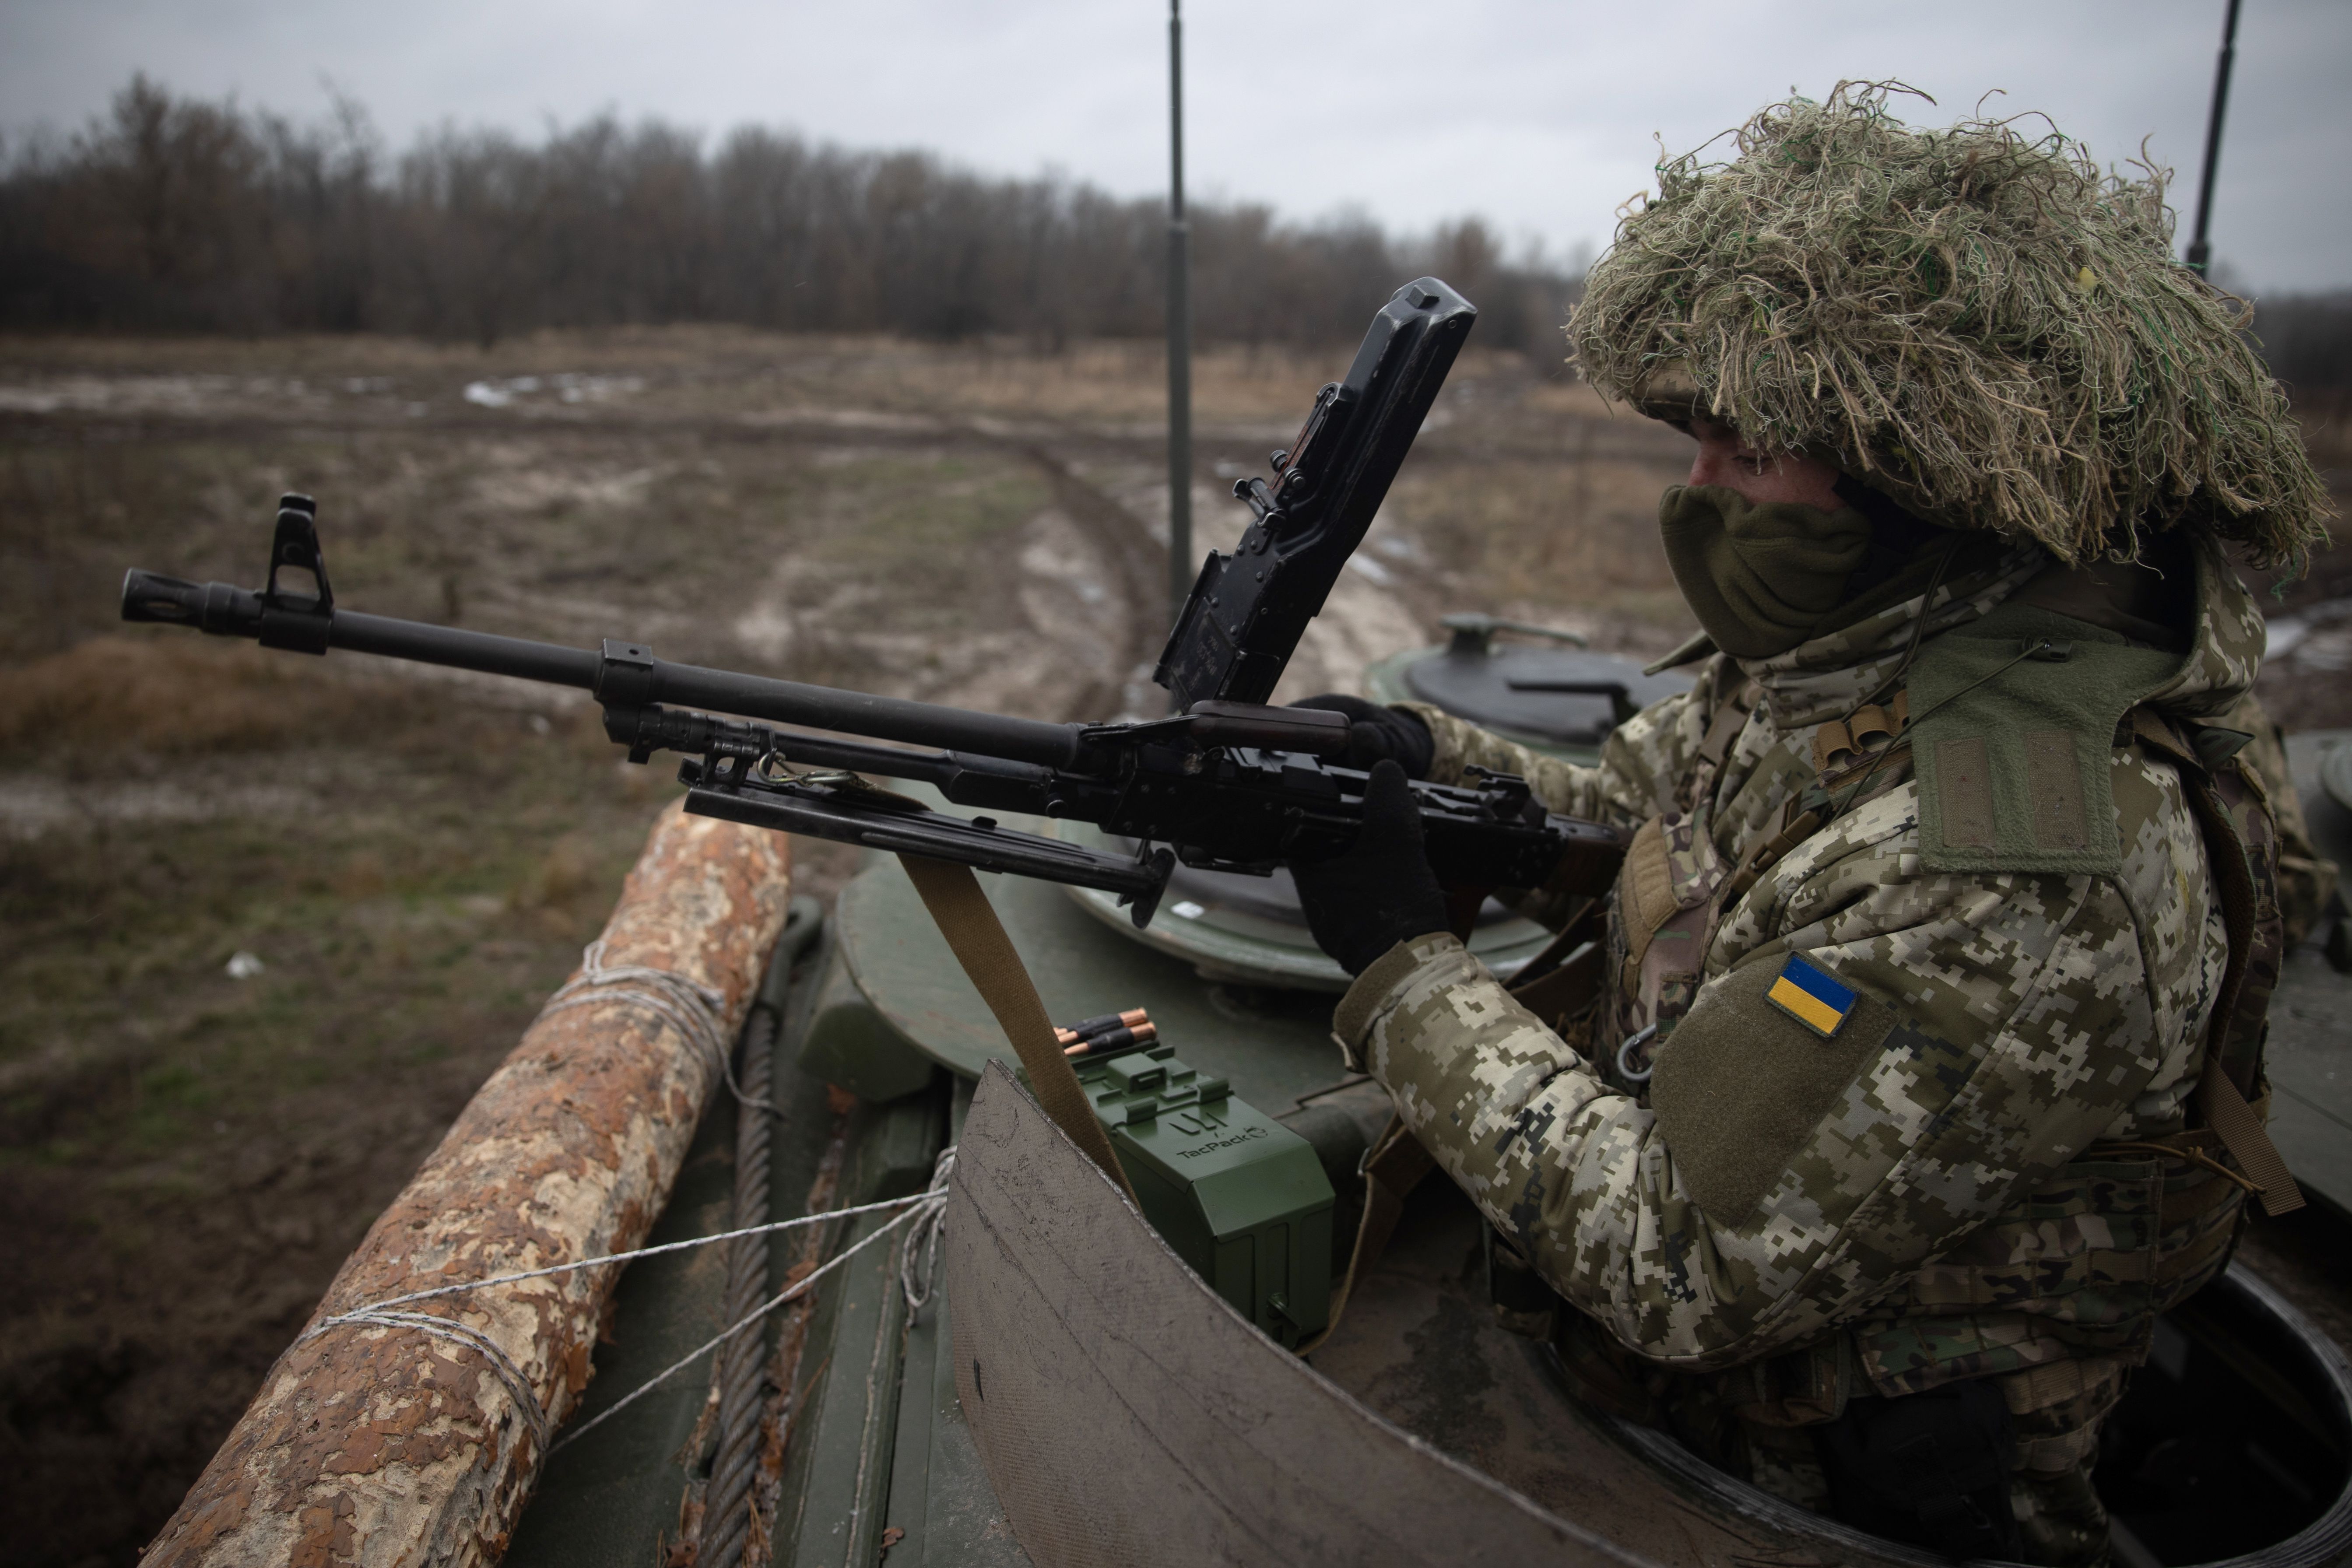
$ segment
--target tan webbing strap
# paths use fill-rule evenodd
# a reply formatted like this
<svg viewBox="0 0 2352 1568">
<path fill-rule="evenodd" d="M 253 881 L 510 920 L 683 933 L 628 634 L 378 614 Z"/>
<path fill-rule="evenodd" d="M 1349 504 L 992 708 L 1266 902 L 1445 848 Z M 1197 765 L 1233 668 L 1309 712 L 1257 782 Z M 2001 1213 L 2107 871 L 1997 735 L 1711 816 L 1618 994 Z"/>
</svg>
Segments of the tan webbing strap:
<svg viewBox="0 0 2352 1568">
<path fill-rule="evenodd" d="M 1029 1077 L 1030 1086 L 1044 1111 L 1134 1201 L 1135 1193 L 1102 1126 L 1055 1037 L 1053 1026 L 1023 961 L 969 866 L 901 854 L 901 863 L 959 963 L 1002 1027 Z"/>
<path fill-rule="evenodd" d="M 2209 1050 L 2209 1060 L 2197 1087 L 2196 1100 L 2202 1117 L 2256 1187 L 2266 1214 L 2274 1216 L 2303 1207 L 2305 1202 L 2284 1161 L 2241 1091 Z"/>
<path fill-rule="evenodd" d="M 1841 759 L 1850 760 L 1858 748 L 1852 733 L 1843 721 L 1833 719 L 1822 722 L 1816 728 L 1812 749 L 1813 762 L 1817 774 L 1826 774 L 1841 764 Z"/>
<path fill-rule="evenodd" d="M 1817 726 L 1811 749 L 1816 773 L 1824 776 L 1843 771 L 1860 760 L 1874 744 L 1894 739 L 1908 726 L 1907 688 L 1898 689 L 1885 706 L 1866 702 L 1842 720 L 1829 720 Z"/>
<path fill-rule="evenodd" d="M 1893 738 L 1899 727 L 1898 722 L 1888 710 L 1874 704 L 1864 704 L 1850 716 L 1848 728 L 1856 748 L 1865 748 L 1874 742 Z"/>
<path fill-rule="evenodd" d="M 1435 1168 L 1433 1160 L 1399 1118 L 1393 1118 L 1364 1160 L 1366 1187 L 1362 1215 L 1346 1273 L 1334 1289 L 1326 1329 L 1298 1347 L 1297 1353 L 1304 1357 L 1335 1332 L 1356 1283 L 1376 1266 L 1401 1218 L 1405 1198 Z"/>
</svg>

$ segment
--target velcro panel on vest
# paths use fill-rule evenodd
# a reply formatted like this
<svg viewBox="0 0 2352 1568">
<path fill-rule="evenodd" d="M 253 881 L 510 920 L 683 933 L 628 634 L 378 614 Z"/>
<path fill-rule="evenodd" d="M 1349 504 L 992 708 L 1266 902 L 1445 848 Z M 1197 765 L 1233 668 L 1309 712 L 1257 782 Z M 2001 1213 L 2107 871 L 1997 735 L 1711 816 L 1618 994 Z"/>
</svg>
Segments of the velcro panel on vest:
<svg viewBox="0 0 2352 1568">
<path fill-rule="evenodd" d="M 1909 678 L 1912 752 L 1919 783 L 1921 866 L 1930 872 L 2011 871 L 2116 876 L 2121 869 L 2121 847 L 2109 776 L 2116 724 L 2140 699 L 2169 679 L 2183 656 L 2129 645 L 2114 632 L 2012 599 L 1979 620 L 1926 643 Z M 2046 639 L 2065 657 L 2020 658 L 2024 649 Z"/>
<path fill-rule="evenodd" d="M 1743 963 L 1706 988 L 1661 1050 L 1650 1085 L 1650 1103 L 1685 1191 L 1716 1223 L 1737 1226 L 1755 1211 L 1864 1067 L 1876 1059 L 1897 1022 L 1890 1009 L 1866 994 L 1859 996 L 1833 1034 L 1824 1037 L 1768 999 L 1787 956 L 1777 952 Z"/>
</svg>

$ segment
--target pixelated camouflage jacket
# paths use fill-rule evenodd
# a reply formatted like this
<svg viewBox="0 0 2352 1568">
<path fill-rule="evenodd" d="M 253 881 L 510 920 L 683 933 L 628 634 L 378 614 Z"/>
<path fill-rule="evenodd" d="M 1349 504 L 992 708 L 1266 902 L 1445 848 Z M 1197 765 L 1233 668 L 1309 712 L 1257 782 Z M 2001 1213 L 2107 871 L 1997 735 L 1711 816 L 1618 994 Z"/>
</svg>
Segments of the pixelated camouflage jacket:
<svg viewBox="0 0 2352 1568">
<path fill-rule="evenodd" d="M 1815 733 L 1888 686 L 1913 646 L 1986 616 L 2051 563 L 2036 550 L 2010 550 L 1948 583 L 1769 660 L 1709 659 L 1690 693 L 1657 703 L 1612 733 L 1592 768 L 1541 757 L 1426 706 L 1442 782 L 1475 764 L 1526 776 L 1552 810 L 1641 829 L 1609 912 L 1613 985 L 1570 1034 L 1589 1036 L 1591 1061 L 1519 1004 L 1450 935 L 1400 943 L 1356 982 L 1334 1018 L 1341 1047 L 1391 1090 L 1402 1119 L 1501 1232 L 1568 1300 L 1654 1364 L 1696 1373 L 1749 1363 L 1846 1334 L 1870 1383 L 1889 1394 L 2105 1350 L 2137 1358 L 2163 1291 L 2157 1233 L 2207 1275 L 2225 1260 L 2236 1189 L 2189 1169 L 2186 1184 L 2168 1162 L 2078 1159 L 2094 1142 L 2143 1140 L 2181 1130 L 2228 942 L 2196 823 L 2171 765 L 2128 743 L 2113 750 L 2110 780 L 2123 844 L 2120 874 L 1929 873 L 1920 864 L 1919 795 L 1906 748 L 1883 738 L 1822 771 Z M 2211 721 L 2248 690 L 2264 645 L 2261 616 L 2225 562 L 2202 556 L 2190 651 L 2147 701 L 2185 721 Z M 1617 1068 L 1615 1043 L 1654 1022 L 1648 1056 L 1663 1087 L 1680 1051 L 1731 1104 L 1730 1131 L 1663 1112 Z M 1800 955 L 1857 995 L 1855 1027 L 1824 1041 L 1767 1000 L 1788 955 Z M 1843 810 L 1776 861 L 1761 855 L 1807 791 L 1828 782 Z"/>
</svg>

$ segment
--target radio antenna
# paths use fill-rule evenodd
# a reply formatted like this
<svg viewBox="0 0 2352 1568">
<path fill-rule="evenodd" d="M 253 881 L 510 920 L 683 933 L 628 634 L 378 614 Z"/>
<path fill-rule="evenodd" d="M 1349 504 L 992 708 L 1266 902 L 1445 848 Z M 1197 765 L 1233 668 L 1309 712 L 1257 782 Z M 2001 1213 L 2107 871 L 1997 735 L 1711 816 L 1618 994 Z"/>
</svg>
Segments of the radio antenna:
<svg viewBox="0 0 2352 1568">
<path fill-rule="evenodd" d="M 1189 237 L 1184 192 L 1181 0 L 1170 0 L 1169 38 L 1171 179 L 1170 202 L 1166 320 L 1168 366 L 1169 553 L 1170 626 L 1173 626 L 1181 615 L 1199 566 L 1193 559 L 1192 533 L 1192 335 L 1189 278 Z"/>
<path fill-rule="evenodd" d="M 2219 55 L 2205 143 L 2204 157 L 2193 235 L 2186 255 L 2186 264 L 2201 277 L 2207 275 L 2210 253 L 2208 233 L 2228 95 L 2234 58 L 2234 37 L 2239 16 L 2240 0 L 2227 0 L 2223 41 Z"/>
</svg>

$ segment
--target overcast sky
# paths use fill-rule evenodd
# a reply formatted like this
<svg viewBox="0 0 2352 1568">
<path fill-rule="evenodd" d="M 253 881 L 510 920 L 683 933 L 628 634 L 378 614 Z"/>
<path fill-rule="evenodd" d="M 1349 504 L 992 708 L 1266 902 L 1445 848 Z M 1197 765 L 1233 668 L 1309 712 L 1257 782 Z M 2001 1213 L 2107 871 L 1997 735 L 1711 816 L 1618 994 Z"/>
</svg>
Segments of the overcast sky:
<svg viewBox="0 0 2352 1568">
<path fill-rule="evenodd" d="M 1685 0 L 1672 5 L 1587 0 L 1187 0 L 1188 181 L 1194 197 L 1264 200 L 1295 218 L 1355 208 L 1402 229 L 1477 213 L 1516 242 L 1542 241 L 1556 257 L 1607 242 L 1618 204 L 1650 184 L 1656 132 L 1678 153 L 1794 89 L 1817 97 L 1841 77 L 1901 78 L 1938 99 L 1906 112 L 1915 123 L 1948 121 L 1995 89 L 2003 110 L 2042 110 L 2110 163 L 2139 152 L 2175 168 L 2186 241 L 2224 0 L 1972 0 L 1930 6 L 1874 0 Z M 608 109 L 717 132 L 753 121 L 858 147 L 924 146 L 979 170 L 1025 176 L 1051 170 L 1132 195 L 1166 190 L 1165 5 L 1144 0 L 0 0 L 0 124 L 74 129 L 140 68 L 178 89 L 310 117 L 323 112 L 329 79 L 364 103 L 395 147 L 434 123 L 497 124 L 528 134 Z M 2352 5 L 2344 0 L 2246 0 L 2212 231 L 2217 259 L 2258 290 L 2352 286 Z"/>
</svg>

